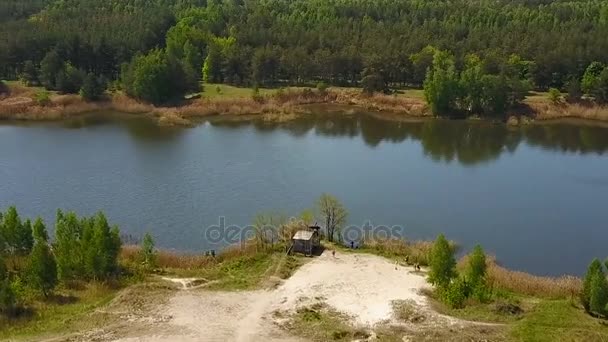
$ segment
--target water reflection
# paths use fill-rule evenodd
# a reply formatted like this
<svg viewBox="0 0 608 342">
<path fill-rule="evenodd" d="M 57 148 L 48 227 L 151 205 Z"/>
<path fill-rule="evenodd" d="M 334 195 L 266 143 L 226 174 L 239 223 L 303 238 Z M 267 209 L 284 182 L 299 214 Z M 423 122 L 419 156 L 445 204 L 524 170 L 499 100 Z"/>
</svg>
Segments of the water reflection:
<svg viewBox="0 0 608 342">
<path fill-rule="evenodd" d="M 497 159 L 503 153 L 514 153 L 521 142 L 549 150 L 585 154 L 589 153 L 604 154 L 608 149 L 608 128 L 569 123 L 533 124 L 528 126 L 511 128 L 504 125 L 480 121 L 428 120 L 416 122 L 403 122 L 383 119 L 369 114 L 341 115 L 324 115 L 318 114 L 303 116 L 285 123 L 267 122 L 261 120 L 247 121 L 215 121 L 210 124 L 216 127 L 236 128 L 252 126 L 260 133 L 273 131 L 278 129 L 286 131 L 295 136 L 302 136 L 312 132 L 317 135 L 331 137 L 361 137 L 367 146 L 374 148 L 383 143 L 398 143 L 408 139 L 420 142 L 426 155 L 434 160 L 444 162 L 457 162 L 463 165 L 473 165 Z"/>
</svg>

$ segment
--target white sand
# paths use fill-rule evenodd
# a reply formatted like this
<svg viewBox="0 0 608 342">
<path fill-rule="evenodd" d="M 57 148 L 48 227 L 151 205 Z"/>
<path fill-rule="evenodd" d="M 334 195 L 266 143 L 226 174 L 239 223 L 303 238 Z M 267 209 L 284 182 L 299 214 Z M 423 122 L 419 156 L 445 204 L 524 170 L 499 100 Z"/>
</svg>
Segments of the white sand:
<svg viewBox="0 0 608 342">
<path fill-rule="evenodd" d="M 359 325 L 368 326 L 391 319 L 393 311 L 390 303 L 394 300 L 411 300 L 420 306 L 421 310 L 428 310 L 426 299 L 418 292 L 427 285 L 424 276 L 412 273 L 413 268 L 404 268 L 384 258 L 366 254 L 350 254 L 336 253 L 335 257 L 327 250 L 323 255 L 315 258 L 303 266 L 290 278 L 277 288 L 273 290 L 230 292 L 217 292 L 201 290 L 188 290 L 180 291 L 164 305 L 158 308 L 157 314 L 170 318 L 165 321 L 160 322 L 147 329 L 134 329 L 134 336 L 125 336 L 115 341 L 185 341 L 299 341 L 299 339 L 289 336 L 275 325 L 273 313 L 277 310 L 292 312 L 301 306 L 317 302 L 324 302 L 332 308 L 349 316 Z"/>
</svg>

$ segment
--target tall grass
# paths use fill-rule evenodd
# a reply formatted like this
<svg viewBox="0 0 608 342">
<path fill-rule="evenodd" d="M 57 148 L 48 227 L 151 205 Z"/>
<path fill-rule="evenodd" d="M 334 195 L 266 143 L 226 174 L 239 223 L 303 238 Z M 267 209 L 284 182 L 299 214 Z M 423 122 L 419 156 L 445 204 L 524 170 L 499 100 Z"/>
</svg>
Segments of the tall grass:
<svg viewBox="0 0 608 342">
<path fill-rule="evenodd" d="M 519 271 L 509 270 L 499 265 L 493 260 L 488 260 L 488 273 L 489 279 L 492 285 L 497 288 L 521 294 L 537 297 L 554 299 L 565 298 L 576 298 L 582 289 L 582 279 L 573 276 L 547 277 L 538 276 Z"/>
<path fill-rule="evenodd" d="M 554 105 L 549 103 L 532 103 L 531 106 L 535 113 L 536 113 L 535 118 L 539 120 L 544 120 L 564 118 L 577 118 L 591 120 L 608 120 L 608 106 L 601 106 L 593 104 L 579 103 Z"/>
<path fill-rule="evenodd" d="M 361 249 L 376 254 L 389 258 L 404 261 L 407 256 L 408 258 L 408 263 L 417 263 L 424 266 L 429 265 L 433 242 L 429 241 L 411 241 L 395 238 L 391 238 L 389 239 L 371 239 L 365 240 Z"/>
</svg>

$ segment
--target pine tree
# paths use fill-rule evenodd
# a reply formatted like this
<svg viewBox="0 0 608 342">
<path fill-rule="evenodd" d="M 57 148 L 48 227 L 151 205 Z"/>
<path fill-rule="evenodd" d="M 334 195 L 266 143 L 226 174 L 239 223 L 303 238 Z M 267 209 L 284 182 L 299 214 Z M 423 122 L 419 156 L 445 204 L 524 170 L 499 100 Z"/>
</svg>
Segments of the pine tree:
<svg viewBox="0 0 608 342">
<path fill-rule="evenodd" d="M 32 249 L 34 242 L 31 221 L 28 219 L 22 223 L 19 227 L 17 234 L 17 239 L 15 247 L 19 254 L 24 255 L 28 254 Z"/>
<path fill-rule="evenodd" d="M 592 279 L 590 284 L 589 311 L 598 315 L 605 315 L 606 311 L 606 305 L 608 302 L 608 283 L 605 276 L 602 272 L 596 272 Z"/>
<path fill-rule="evenodd" d="M 466 279 L 472 284 L 475 285 L 483 281 L 486 275 L 487 268 L 486 265 L 486 256 L 481 246 L 480 245 L 476 245 L 473 250 L 469 257 L 468 263 L 468 267 L 466 275 Z"/>
<path fill-rule="evenodd" d="M 9 312 L 14 308 L 16 301 L 15 296 L 11 288 L 10 283 L 6 269 L 6 266 L 1 254 L 0 255 L 0 312 L 4 313 Z"/>
<path fill-rule="evenodd" d="M 42 293 L 46 297 L 55 287 L 57 283 L 57 266 L 54 255 L 52 253 L 45 239 L 38 239 L 35 243 L 30 256 L 27 268 L 27 284 L 33 289 Z"/>
<path fill-rule="evenodd" d="M 581 296 L 581 301 L 586 311 L 590 311 L 590 303 L 592 290 L 593 286 L 594 278 L 598 273 L 603 277 L 604 275 L 601 262 L 597 258 L 592 261 L 588 267 L 588 269 L 583 281 L 583 288 Z"/>
<path fill-rule="evenodd" d="M 445 288 L 450 284 L 451 280 L 457 276 L 456 269 L 455 270 L 456 262 L 454 256 L 454 252 L 443 234 L 440 234 L 437 238 L 432 248 L 430 261 L 429 282 L 441 288 Z"/>
<path fill-rule="evenodd" d="M 36 241 L 43 241 L 48 242 L 48 234 L 45 226 L 43 221 L 39 216 L 34 223 L 33 225 L 32 234 L 35 242 Z"/>
<path fill-rule="evenodd" d="M 104 90 L 104 85 L 102 81 L 92 73 L 88 73 L 84 80 L 81 88 L 79 94 L 84 100 L 88 101 L 92 101 L 99 100 L 103 94 Z"/>
<path fill-rule="evenodd" d="M 55 232 L 56 237 L 55 246 L 55 253 L 59 279 L 63 281 L 72 279 L 82 274 L 82 270 L 84 262 L 81 250 L 81 244 L 80 237 L 83 235 L 82 226 L 75 214 L 71 212 L 64 214 L 58 209 Z"/>
<path fill-rule="evenodd" d="M 143 239 L 139 257 L 144 268 L 149 269 L 153 269 L 156 265 L 156 261 L 157 255 L 155 249 L 155 245 L 154 241 L 152 237 L 149 233 L 146 233 Z"/>
<path fill-rule="evenodd" d="M 1 237 L 0 240 L 4 241 L 5 245 L 11 253 L 22 255 L 28 254 L 31 249 L 33 244 L 33 240 L 31 224 L 29 220 L 22 222 L 15 207 L 11 206 L 3 216 L 0 225 L 0 233 Z"/>
</svg>

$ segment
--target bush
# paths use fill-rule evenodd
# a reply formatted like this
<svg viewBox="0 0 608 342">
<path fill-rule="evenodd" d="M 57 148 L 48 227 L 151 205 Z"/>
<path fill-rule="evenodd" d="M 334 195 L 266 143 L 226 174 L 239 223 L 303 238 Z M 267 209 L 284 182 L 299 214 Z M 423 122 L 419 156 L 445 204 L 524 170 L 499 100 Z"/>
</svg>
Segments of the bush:
<svg viewBox="0 0 608 342">
<path fill-rule="evenodd" d="M 45 106 L 49 105 L 51 103 L 50 94 L 47 90 L 43 90 L 38 92 L 35 94 L 35 100 L 38 105 Z"/>
<path fill-rule="evenodd" d="M 462 308 L 466 299 L 469 295 L 470 291 L 469 284 L 462 278 L 460 278 L 455 280 L 449 284 L 440 289 L 440 297 L 443 302 L 448 305 L 452 308 Z"/>
<path fill-rule="evenodd" d="M 0 95 L 9 95 L 10 93 L 10 89 L 6 84 L 4 81 L 0 80 Z"/>
<path fill-rule="evenodd" d="M 316 86 L 318 92 L 323 94 L 324 93 L 327 91 L 328 87 L 328 86 L 325 82 L 321 81 L 322 82 L 318 82 Z"/>
<path fill-rule="evenodd" d="M 554 88 L 550 88 L 548 93 L 548 97 L 552 104 L 556 105 L 560 103 L 561 103 L 562 98 L 561 93 L 558 89 Z"/>
<path fill-rule="evenodd" d="M 141 248 L 139 252 L 139 258 L 141 263 L 145 269 L 149 270 L 154 269 L 157 265 L 157 253 L 155 249 L 155 245 L 154 241 L 152 237 L 149 233 L 146 233 L 142 242 Z"/>
<path fill-rule="evenodd" d="M 259 87 L 256 85 L 255 85 L 252 90 L 252 98 L 255 102 L 259 103 L 263 103 L 264 102 L 264 98 L 261 94 L 260 96 Z"/>
</svg>

